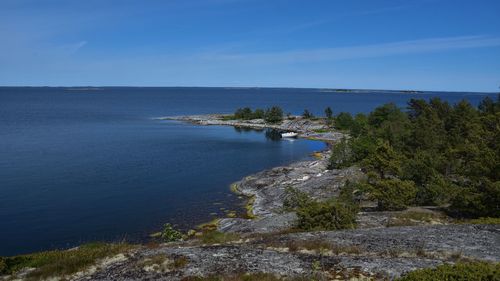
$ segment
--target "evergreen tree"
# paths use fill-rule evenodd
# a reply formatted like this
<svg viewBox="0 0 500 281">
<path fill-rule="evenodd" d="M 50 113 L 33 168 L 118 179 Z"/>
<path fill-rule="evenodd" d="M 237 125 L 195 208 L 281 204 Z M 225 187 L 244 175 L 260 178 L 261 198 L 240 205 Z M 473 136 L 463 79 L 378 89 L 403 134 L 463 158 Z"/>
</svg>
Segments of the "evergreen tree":
<svg viewBox="0 0 500 281">
<path fill-rule="evenodd" d="M 331 108 L 329 107 L 328 106 L 325 110 L 325 115 L 327 119 L 332 119 L 333 115 L 333 112 Z"/>
</svg>

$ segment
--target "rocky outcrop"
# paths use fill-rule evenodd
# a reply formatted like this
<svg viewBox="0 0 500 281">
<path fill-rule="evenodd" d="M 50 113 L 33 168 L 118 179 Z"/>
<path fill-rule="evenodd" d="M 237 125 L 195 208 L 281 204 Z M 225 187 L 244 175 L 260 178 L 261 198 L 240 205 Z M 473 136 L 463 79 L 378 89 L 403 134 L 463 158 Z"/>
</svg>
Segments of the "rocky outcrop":
<svg viewBox="0 0 500 281">
<path fill-rule="evenodd" d="M 240 181 L 233 184 L 232 187 L 233 191 L 242 194 L 251 198 L 252 203 L 250 211 L 254 219 L 232 218 L 220 219 L 218 229 L 224 232 L 237 232 L 241 233 L 252 232 L 260 233 L 282 231 L 290 228 L 294 224 L 296 217 L 293 212 L 286 212 L 283 207 L 283 203 L 288 194 L 286 189 L 291 188 L 308 194 L 313 198 L 317 200 L 322 200 L 337 196 L 340 189 L 344 184 L 346 180 L 361 176 L 359 170 L 355 168 L 340 170 L 328 170 L 328 161 L 329 151 L 316 154 L 318 159 L 314 160 L 297 162 L 285 167 L 279 167 L 264 171 L 247 177 Z"/>
<path fill-rule="evenodd" d="M 121 260 L 76 280 L 180 280 L 188 276 L 226 275 L 242 273 L 269 273 L 281 276 L 316 276 L 320 280 L 344 280 L 351 277 L 365 276 L 377 280 L 391 279 L 416 269 L 436 266 L 443 263 L 452 262 L 462 259 L 475 259 L 500 262 L 500 225 L 448 225 L 446 226 L 421 226 L 374 229 L 300 233 L 281 235 L 267 235 L 254 237 L 223 245 L 163 245 L 153 249 L 143 248 L 130 255 L 127 260 Z M 157 265 L 153 265 L 151 261 L 156 261 Z"/>
</svg>

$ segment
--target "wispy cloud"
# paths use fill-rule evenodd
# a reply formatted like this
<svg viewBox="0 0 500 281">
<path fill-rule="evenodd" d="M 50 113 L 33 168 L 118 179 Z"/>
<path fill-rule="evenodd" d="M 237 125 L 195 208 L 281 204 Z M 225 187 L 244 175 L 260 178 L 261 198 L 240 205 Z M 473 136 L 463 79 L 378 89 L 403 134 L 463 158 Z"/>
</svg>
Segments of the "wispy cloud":
<svg viewBox="0 0 500 281">
<path fill-rule="evenodd" d="M 210 60 L 244 62 L 253 64 L 258 63 L 269 63 L 273 64 L 278 63 L 297 63 L 326 61 L 349 60 L 355 59 L 383 57 L 399 55 L 438 52 L 453 50 L 500 46 L 500 37 L 482 36 L 463 36 L 457 37 L 434 38 L 408 41 L 403 41 L 379 44 L 345 47 L 325 48 L 263 53 L 204 54 L 203 59 Z"/>
</svg>

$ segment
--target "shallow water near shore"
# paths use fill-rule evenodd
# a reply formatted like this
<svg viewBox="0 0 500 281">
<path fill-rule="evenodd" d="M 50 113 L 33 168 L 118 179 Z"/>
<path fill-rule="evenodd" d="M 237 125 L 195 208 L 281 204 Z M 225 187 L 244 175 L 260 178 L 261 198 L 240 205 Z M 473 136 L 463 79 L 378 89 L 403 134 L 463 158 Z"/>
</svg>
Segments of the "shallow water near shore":
<svg viewBox="0 0 500 281">
<path fill-rule="evenodd" d="M 331 106 L 334 111 L 366 112 L 383 103 L 393 101 L 402 107 L 409 98 L 439 96 L 452 102 L 465 98 L 476 104 L 484 95 L 461 93 L 442 93 L 408 94 L 388 92 L 376 93 L 334 93 L 302 89 L 133 88 L 105 88 L 97 90 L 79 90 L 59 88 L 0 88 L 0 256 L 73 246 L 86 241 L 101 240 L 111 241 L 125 239 L 138 241 L 160 228 L 163 223 L 170 222 L 185 229 L 240 207 L 241 200 L 229 191 L 229 185 L 247 175 L 269 168 L 309 158 L 311 152 L 325 148 L 322 142 L 304 140 L 288 141 L 267 139 L 265 132 L 217 126 L 198 126 L 179 122 L 154 120 L 160 116 L 212 113 L 228 113 L 241 106 L 266 107 L 276 104 L 288 111 L 299 115 L 305 107 L 316 114 L 321 114 L 325 106 Z"/>
</svg>

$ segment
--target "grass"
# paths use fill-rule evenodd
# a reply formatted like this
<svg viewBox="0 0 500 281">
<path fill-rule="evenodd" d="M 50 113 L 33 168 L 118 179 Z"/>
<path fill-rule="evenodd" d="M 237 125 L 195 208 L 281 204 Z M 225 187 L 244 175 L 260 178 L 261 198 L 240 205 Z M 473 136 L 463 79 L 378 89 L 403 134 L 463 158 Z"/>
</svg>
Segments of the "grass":
<svg viewBox="0 0 500 281">
<path fill-rule="evenodd" d="M 411 272 L 396 280 L 403 281 L 431 281 L 438 280 L 457 281 L 468 280 L 472 281 L 491 280 L 500 280 L 500 263 L 476 262 L 469 263 L 458 263 L 454 265 L 445 264 L 438 267 L 418 270 Z"/>
<path fill-rule="evenodd" d="M 24 268 L 37 268 L 27 275 L 27 279 L 36 280 L 57 276 L 63 276 L 72 274 L 80 271 L 94 264 L 99 260 L 107 257 L 114 256 L 120 253 L 124 253 L 133 248 L 131 245 L 123 243 L 118 244 L 96 243 L 85 244 L 75 249 L 47 251 L 38 253 L 2 258 L 0 258 L 0 275 L 14 273 Z"/>
<path fill-rule="evenodd" d="M 198 225 L 197 228 L 201 229 L 204 232 L 217 230 L 217 226 L 220 220 L 220 218 L 216 218 L 209 222 Z"/>
<path fill-rule="evenodd" d="M 233 115 L 225 115 L 221 117 L 221 120 L 225 121 L 236 120 L 238 119 Z"/>
<path fill-rule="evenodd" d="M 297 252 L 302 250 L 315 251 L 324 254 L 330 252 L 336 255 L 345 254 L 358 255 L 362 252 L 360 247 L 356 245 L 340 245 L 325 241 L 321 240 L 293 240 L 285 242 L 276 241 L 268 243 L 269 247 L 283 248 L 287 248 L 291 252 Z"/>
<path fill-rule="evenodd" d="M 176 270 L 184 268 L 189 262 L 188 258 L 184 256 L 178 256 L 171 259 L 165 254 L 158 254 L 156 255 L 150 256 L 139 262 L 138 265 L 143 268 L 147 270 L 162 271 Z"/>
<path fill-rule="evenodd" d="M 239 235 L 235 233 L 224 233 L 214 230 L 210 230 L 212 231 L 208 231 L 202 232 L 201 236 L 198 237 L 204 245 L 205 244 L 222 244 L 238 240 L 241 239 Z"/>
<path fill-rule="evenodd" d="M 500 218 L 484 217 L 481 218 L 468 220 L 461 221 L 460 223 L 471 224 L 500 224 Z"/>
<path fill-rule="evenodd" d="M 389 219 L 388 224 L 387 222 L 387 227 L 398 226 L 411 226 L 418 225 L 424 223 L 431 223 L 432 221 L 436 221 L 442 219 L 444 215 L 428 212 L 424 212 L 410 211 L 408 212 L 403 212 Z"/>
</svg>

